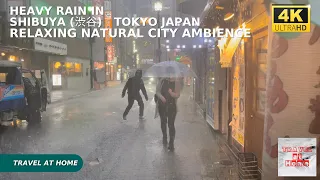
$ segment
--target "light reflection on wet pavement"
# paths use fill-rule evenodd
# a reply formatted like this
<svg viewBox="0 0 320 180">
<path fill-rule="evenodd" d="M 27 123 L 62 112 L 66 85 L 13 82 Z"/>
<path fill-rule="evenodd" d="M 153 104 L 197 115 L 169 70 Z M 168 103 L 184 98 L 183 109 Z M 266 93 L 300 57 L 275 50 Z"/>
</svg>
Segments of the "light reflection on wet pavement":
<svg viewBox="0 0 320 180">
<path fill-rule="evenodd" d="M 13 180 L 55 180 L 60 179 L 91 180 L 179 180 L 226 179 L 238 179 L 233 177 L 224 175 L 217 171 L 218 167 L 215 162 L 228 158 L 225 153 L 221 151 L 208 126 L 205 121 L 199 117 L 198 113 L 194 112 L 194 107 L 189 99 L 189 95 L 186 91 L 179 101 L 179 110 L 176 122 L 176 131 L 175 152 L 168 152 L 162 144 L 162 137 L 159 119 L 153 119 L 155 105 L 152 99 L 145 103 L 145 114 L 146 120 L 138 121 L 138 107 L 136 102 L 128 117 L 127 121 L 122 121 L 122 114 L 127 102 L 127 98 L 121 99 L 122 86 L 96 92 L 74 99 L 50 105 L 44 114 L 42 123 L 37 125 L 28 125 L 23 121 L 19 121 L 16 127 L 1 129 L 1 136 L 0 147 L 1 153 L 68 153 L 80 155 L 84 161 L 84 167 L 78 173 L 0 173 L 0 179 Z M 152 98 L 154 94 L 149 90 L 149 97 Z"/>
</svg>

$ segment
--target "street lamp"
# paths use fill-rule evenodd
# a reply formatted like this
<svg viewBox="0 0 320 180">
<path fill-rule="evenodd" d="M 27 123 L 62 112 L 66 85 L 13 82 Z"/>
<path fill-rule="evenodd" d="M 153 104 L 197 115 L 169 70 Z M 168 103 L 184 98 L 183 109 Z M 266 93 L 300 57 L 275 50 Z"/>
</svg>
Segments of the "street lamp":
<svg viewBox="0 0 320 180">
<path fill-rule="evenodd" d="M 156 3 L 155 1 L 154 7 L 155 11 L 159 12 L 162 11 L 163 5 L 162 7 L 162 2 L 158 1 Z"/>
<path fill-rule="evenodd" d="M 183 45 L 182 48 L 185 48 L 187 46 Z"/>
<path fill-rule="evenodd" d="M 177 45 L 177 48 L 180 49 L 180 45 Z"/>
<path fill-rule="evenodd" d="M 193 48 L 196 48 L 196 45 L 193 45 Z"/>
<path fill-rule="evenodd" d="M 162 2 L 158 1 L 156 3 L 155 1 L 154 8 L 157 13 L 157 19 L 158 29 L 160 29 L 160 11 L 162 11 Z M 159 62 L 161 62 L 161 50 L 160 37 L 158 37 L 158 50 L 157 54 L 159 59 Z"/>
</svg>

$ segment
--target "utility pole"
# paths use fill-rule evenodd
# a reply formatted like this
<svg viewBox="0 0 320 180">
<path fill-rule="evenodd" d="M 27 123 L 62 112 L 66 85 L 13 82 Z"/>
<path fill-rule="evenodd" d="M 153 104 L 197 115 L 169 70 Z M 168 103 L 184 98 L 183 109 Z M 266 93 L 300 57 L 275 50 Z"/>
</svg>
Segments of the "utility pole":
<svg viewBox="0 0 320 180">
<path fill-rule="evenodd" d="M 93 89 L 94 87 L 94 80 L 93 76 L 94 72 L 93 74 L 94 69 L 93 56 L 93 48 L 94 38 L 90 37 L 89 39 L 90 53 L 90 81 L 91 87 L 89 88 Z M 90 28 L 91 30 L 92 33 L 92 27 Z"/>
<path fill-rule="evenodd" d="M 158 37 L 158 53 L 157 51 L 158 59 L 159 64 L 161 61 L 161 48 L 160 37 Z M 157 22 L 158 26 L 158 29 L 160 29 L 160 11 L 157 11 L 157 20 L 158 24 Z"/>
<path fill-rule="evenodd" d="M 204 86 L 204 96 L 203 94 L 205 107 L 204 110 L 204 116 L 206 119 L 207 103 L 207 82 L 208 78 L 207 77 L 207 73 L 208 69 L 207 69 L 208 53 L 208 43 L 206 42 L 204 42 L 204 47 L 203 52 L 204 62 L 203 60 L 204 66 L 204 78 L 203 82 Z"/>
<path fill-rule="evenodd" d="M 124 68 L 123 63 L 123 52 L 122 54 L 123 48 L 123 37 L 120 38 L 120 44 L 119 42 L 120 48 L 120 54 L 119 52 L 120 58 L 120 66 L 121 64 L 120 73 L 120 79 L 122 84 L 123 80 L 123 66 Z"/>
</svg>

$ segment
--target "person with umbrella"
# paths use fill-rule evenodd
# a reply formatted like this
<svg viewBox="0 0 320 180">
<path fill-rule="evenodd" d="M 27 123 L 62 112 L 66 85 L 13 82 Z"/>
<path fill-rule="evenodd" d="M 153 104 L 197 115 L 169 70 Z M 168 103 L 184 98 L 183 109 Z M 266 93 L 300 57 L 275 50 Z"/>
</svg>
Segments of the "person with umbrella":
<svg viewBox="0 0 320 180">
<path fill-rule="evenodd" d="M 143 119 L 144 109 L 144 104 L 142 98 L 140 94 L 140 89 L 145 97 L 146 101 L 148 101 L 148 96 L 145 88 L 144 83 L 142 79 L 142 70 L 137 70 L 134 77 L 129 78 L 124 87 L 124 88 L 122 92 L 122 98 L 124 97 L 127 90 L 128 90 L 128 105 L 125 110 L 123 116 L 123 120 L 127 120 L 127 118 L 126 118 L 133 105 L 135 100 L 138 102 L 139 108 L 139 118 L 140 120 Z"/>
<path fill-rule="evenodd" d="M 168 149 L 171 151 L 175 150 L 174 149 L 174 145 L 175 133 L 176 133 L 175 128 L 175 120 L 177 112 L 177 100 L 180 96 L 180 89 L 181 83 L 179 79 L 177 79 L 176 73 L 174 68 L 172 67 L 168 67 L 166 68 L 167 78 L 162 78 L 158 84 L 156 89 L 157 105 L 158 109 L 157 110 L 160 116 L 161 122 L 161 128 L 163 136 L 163 142 L 166 146 L 167 142 L 167 125 L 168 123 L 169 133 L 169 139 L 170 137 Z"/>
</svg>

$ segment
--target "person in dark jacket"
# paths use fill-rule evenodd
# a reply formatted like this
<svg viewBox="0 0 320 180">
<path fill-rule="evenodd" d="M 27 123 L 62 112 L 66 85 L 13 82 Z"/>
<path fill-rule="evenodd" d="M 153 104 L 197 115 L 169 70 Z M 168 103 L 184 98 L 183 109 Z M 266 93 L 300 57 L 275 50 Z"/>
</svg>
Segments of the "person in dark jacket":
<svg viewBox="0 0 320 180">
<path fill-rule="evenodd" d="M 174 77 L 174 69 L 169 67 L 166 69 L 169 78 L 165 78 L 161 80 L 158 84 L 156 91 L 156 95 L 161 100 L 157 101 L 158 105 L 158 112 L 160 116 L 161 124 L 161 128 L 163 136 L 163 142 L 166 146 L 167 142 L 167 126 L 168 124 L 169 132 L 169 137 L 170 137 L 168 149 L 171 151 L 175 150 L 174 149 L 174 143 L 176 130 L 175 129 L 175 121 L 177 113 L 177 99 L 180 97 L 181 85 L 180 79 Z"/>
<path fill-rule="evenodd" d="M 137 70 L 134 77 L 129 78 L 125 85 L 125 86 L 122 92 L 122 98 L 124 97 L 127 90 L 128 90 L 128 105 L 125 110 L 123 115 L 123 119 L 126 120 L 126 118 L 129 112 L 133 105 L 135 100 L 138 102 L 139 108 L 139 118 L 142 119 L 143 119 L 144 108 L 144 104 L 142 98 L 140 94 L 140 90 L 141 90 L 146 100 L 148 101 L 148 96 L 145 88 L 144 83 L 142 79 L 142 70 Z"/>
</svg>

